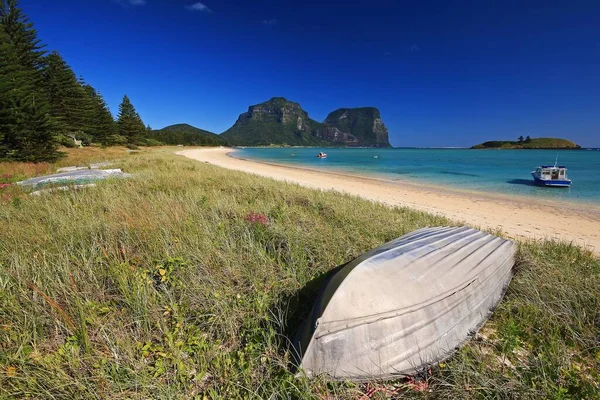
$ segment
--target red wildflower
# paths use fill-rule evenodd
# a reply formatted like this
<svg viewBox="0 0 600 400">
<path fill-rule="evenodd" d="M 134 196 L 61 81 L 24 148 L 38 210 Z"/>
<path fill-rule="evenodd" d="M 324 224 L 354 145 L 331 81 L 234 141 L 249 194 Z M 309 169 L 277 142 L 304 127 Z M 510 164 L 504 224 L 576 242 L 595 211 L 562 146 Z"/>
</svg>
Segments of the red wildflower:
<svg viewBox="0 0 600 400">
<path fill-rule="evenodd" d="M 268 218 L 266 215 L 260 213 L 256 213 L 252 212 L 247 214 L 244 218 L 244 220 L 249 221 L 249 222 L 263 225 L 267 225 L 269 223 Z"/>
</svg>

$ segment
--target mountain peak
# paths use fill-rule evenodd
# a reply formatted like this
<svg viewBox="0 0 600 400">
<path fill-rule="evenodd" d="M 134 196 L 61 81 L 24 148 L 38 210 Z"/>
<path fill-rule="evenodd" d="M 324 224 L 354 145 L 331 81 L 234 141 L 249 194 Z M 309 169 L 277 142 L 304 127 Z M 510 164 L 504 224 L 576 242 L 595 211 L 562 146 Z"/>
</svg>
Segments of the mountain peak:
<svg viewBox="0 0 600 400">
<path fill-rule="evenodd" d="M 188 145 L 211 145 L 213 146 L 226 144 L 225 140 L 220 136 L 208 131 L 200 129 L 186 123 L 181 123 L 168 126 L 161 129 L 152 131 L 149 136 L 153 139 L 157 140 L 166 144 L 173 145 L 181 144 Z"/>
<path fill-rule="evenodd" d="M 384 124 L 379 110 L 374 107 L 360 107 L 356 108 L 340 108 L 330 113 L 325 120 L 324 124 L 339 129 L 340 131 L 349 133 L 355 137 L 361 145 L 365 146 L 384 147 L 390 147 L 388 136 L 388 131 Z"/>
<path fill-rule="evenodd" d="M 271 99 L 266 102 L 269 103 L 284 103 L 289 102 L 286 98 L 282 97 L 272 97 Z"/>
<path fill-rule="evenodd" d="M 290 101 L 283 97 L 273 97 L 268 101 L 250 106 L 247 112 L 241 114 L 235 124 L 222 135 L 229 143 L 237 145 L 268 145 L 272 144 L 283 145 L 311 146 L 322 145 L 357 146 L 390 147 L 387 130 L 381 119 L 379 110 L 373 107 L 351 108 L 344 108 L 331 112 L 323 124 L 311 119 L 306 111 L 302 109 L 299 103 Z"/>
</svg>

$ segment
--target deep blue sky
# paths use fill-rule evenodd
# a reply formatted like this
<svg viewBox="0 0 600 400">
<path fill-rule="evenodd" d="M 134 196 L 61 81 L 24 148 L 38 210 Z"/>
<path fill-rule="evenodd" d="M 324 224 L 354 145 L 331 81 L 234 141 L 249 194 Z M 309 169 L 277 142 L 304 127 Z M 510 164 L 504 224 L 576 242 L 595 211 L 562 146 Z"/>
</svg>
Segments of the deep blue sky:
<svg viewBox="0 0 600 400">
<path fill-rule="evenodd" d="M 33 22 L 48 50 L 57 49 L 74 69 L 103 94 L 116 115 L 123 94 L 128 94 L 143 119 L 154 128 L 184 122 L 219 133 L 227 129 L 247 107 L 278 95 L 299 102 L 312 118 L 322 121 L 330 111 L 341 107 L 374 106 L 380 108 L 394 146 L 466 146 L 490 139 L 513 139 L 520 135 L 567 137 L 584 146 L 600 146 L 600 0 L 534 1 L 521 0 L 423 1 L 250 1 L 204 0 L 191 10 L 192 0 L 21 0 L 21 6 Z"/>
</svg>

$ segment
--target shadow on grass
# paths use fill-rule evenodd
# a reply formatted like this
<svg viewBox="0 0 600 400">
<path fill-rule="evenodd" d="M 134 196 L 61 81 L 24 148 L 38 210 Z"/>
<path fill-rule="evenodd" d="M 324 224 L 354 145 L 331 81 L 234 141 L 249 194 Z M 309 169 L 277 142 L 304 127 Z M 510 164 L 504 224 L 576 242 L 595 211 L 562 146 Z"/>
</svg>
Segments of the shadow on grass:
<svg viewBox="0 0 600 400">
<path fill-rule="evenodd" d="M 306 347 L 308 343 L 307 339 L 301 334 L 306 330 L 305 324 L 315 324 L 319 315 L 315 315 L 311 316 L 311 312 L 318 302 L 323 290 L 334 275 L 346 266 L 349 263 L 344 263 L 312 279 L 302 288 L 295 293 L 282 297 L 275 307 L 280 310 L 287 310 L 285 320 L 284 330 L 283 334 L 289 339 L 282 344 L 281 352 L 289 350 L 292 354 L 292 371 L 296 370 L 301 361 L 301 349 Z"/>
</svg>

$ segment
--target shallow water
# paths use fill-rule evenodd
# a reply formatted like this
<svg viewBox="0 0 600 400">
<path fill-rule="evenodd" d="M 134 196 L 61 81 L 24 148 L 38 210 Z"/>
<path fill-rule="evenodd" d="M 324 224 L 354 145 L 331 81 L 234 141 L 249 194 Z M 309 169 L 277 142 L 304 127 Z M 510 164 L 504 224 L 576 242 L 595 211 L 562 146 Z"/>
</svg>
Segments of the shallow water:
<svg viewBox="0 0 600 400">
<path fill-rule="evenodd" d="M 283 164 L 288 164 L 327 171 L 346 172 L 394 180 L 440 185 L 452 188 L 558 200 L 562 201 L 591 203 L 600 204 L 600 150 L 570 150 L 482 150 L 460 149 L 351 149 L 329 148 L 246 148 L 237 150 L 232 156 Z M 553 165 L 558 154 L 558 164 L 568 167 L 568 175 L 573 181 L 572 187 L 566 189 L 538 187 L 534 185 L 530 172 L 540 165 Z M 314 157 L 320 150 L 329 154 L 325 160 Z"/>
</svg>

